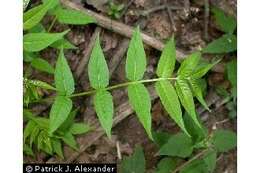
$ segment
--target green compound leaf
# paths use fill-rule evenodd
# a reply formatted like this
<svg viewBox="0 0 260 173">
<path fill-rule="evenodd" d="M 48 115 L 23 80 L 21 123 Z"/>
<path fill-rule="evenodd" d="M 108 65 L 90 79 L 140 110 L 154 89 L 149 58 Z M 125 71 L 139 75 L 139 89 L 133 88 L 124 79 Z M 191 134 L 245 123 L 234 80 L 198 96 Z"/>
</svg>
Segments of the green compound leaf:
<svg viewBox="0 0 260 173">
<path fill-rule="evenodd" d="M 91 130 L 89 129 L 91 129 L 89 125 L 84 123 L 73 123 L 75 124 L 71 124 L 73 125 L 71 126 L 69 131 L 74 135 L 83 134 L 89 131 Z"/>
<path fill-rule="evenodd" d="M 182 104 L 184 108 L 191 117 L 195 123 L 196 125 L 197 123 L 198 127 L 202 127 L 201 126 L 197 118 L 195 108 L 192 92 L 190 88 L 188 83 L 183 79 L 178 79 L 176 82 L 176 90 L 181 103 Z"/>
<path fill-rule="evenodd" d="M 49 134 L 51 134 L 58 129 L 61 125 L 67 118 L 72 108 L 72 103 L 71 99 L 68 98 L 64 96 L 57 96 L 51 108 L 50 113 L 50 119 Z"/>
<path fill-rule="evenodd" d="M 226 34 L 221 37 L 215 40 L 210 43 L 203 49 L 203 53 L 209 53 L 213 54 L 224 53 L 229 53 L 237 50 L 237 39 L 235 35 L 232 35 Z"/>
<path fill-rule="evenodd" d="M 78 150 L 78 146 L 76 141 L 73 135 L 69 132 L 68 132 L 63 135 L 65 136 L 62 136 L 62 139 L 64 142 L 65 143 L 69 146 L 75 150 Z"/>
<path fill-rule="evenodd" d="M 151 121 L 152 123 L 151 116 L 151 112 L 150 114 L 151 108 L 151 99 L 149 93 L 143 84 L 132 84 L 134 85 L 130 85 L 127 87 L 129 100 L 130 104 L 135 111 L 139 119 L 146 131 L 150 139 L 153 140 L 152 134 L 151 131 Z"/>
<path fill-rule="evenodd" d="M 137 146 L 133 155 L 123 159 L 121 167 L 121 172 L 124 173 L 145 173 L 145 159 L 144 154 L 142 148 L 138 146 L 138 148 Z"/>
<path fill-rule="evenodd" d="M 42 50 L 46 48 L 58 40 L 62 39 L 64 35 L 65 35 L 70 31 L 68 30 L 65 31 L 60 33 L 31 33 L 24 35 L 23 40 L 23 47 L 25 51 L 30 52 L 36 52 Z"/>
<path fill-rule="evenodd" d="M 127 53 L 126 66 L 126 78 L 132 81 L 136 81 L 142 79 L 143 76 L 146 69 L 146 57 L 143 45 L 139 27 L 137 27 L 133 33 L 133 35 L 131 39 Z"/>
<path fill-rule="evenodd" d="M 180 77 L 186 78 L 191 76 L 194 70 L 198 64 L 201 57 L 201 53 L 200 52 L 196 52 L 190 55 L 182 62 L 180 67 L 177 73 Z"/>
<path fill-rule="evenodd" d="M 190 78 L 189 81 L 190 85 L 192 89 L 193 93 L 198 100 L 203 106 L 203 107 L 209 111 L 210 111 L 210 110 L 205 100 L 204 100 L 201 87 L 199 85 L 197 80 Z"/>
<path fill-rule="evenodd" d="M 218 60 L 212 63 L 208 63 L 202 62 L 199 63 L 191 76 L 194 79 L 198 79 L 202 77 L 212 68 L 222 60 Z"/>
<path fill-rule="evenodd" d="M 213 134 L 213 143 L 218 152 L 226 152 L 236 147 L 237 143 L 237 137 L 235 133 L 233 132 L 232 131 L 219 129 L 220 130 L 216 130 Z"/>
<path fill-rule="evenodd" d="M 59 139 L 51 138 L 51 141 L 54 154 L 55 153 L 61 158 L 63 159 L 64 158 L 63 153 L 62 145 L 60 140 Z"/>
<path fill-rule="evenodd" d="M 82 25 L 91 23 L 95 23 L 96 22 L 94 18 L 84 13 L 77 10 L 68 9 L 58 8 L 56 12 L 55 13 L 56 16 L 58 21 L 61 23 L 65 24 Z"/>
<path fill-rule="evenodd" d="M 88 67 L 88 74 L 91 86 L 95 89 L 99 89 L 104 88 L 109 85 L 109 72 L 107 64 L 102 50 L 100 45 L 99 36 L 96 39 L 95 45 L 92 51 L 89 62 Z"/>
<path fill-rule="evenodd" d="M 176 92 L 174 88 L 170 82 L 168 81 L 158 81 L 160 82 L 156 82 L 155 86 L 156 92 L 157 92 L 164 107 L 169 114 L 170 116 L 178 125 L 188 136 L 190 134 L 186 131 L 184 123 L 182 117 L 182 112 L 179 100 Z"/>
<path fill-rule="evenodd" d="M 167 78 L 171 77 L 172 73 L 173 73 L 176 60 L 176 52 L 175 47 L 174 40 L 172 37 L 166 44 L 162 52 L 158 65 L 156 73 L 158 76 L 163 78 Z"/>
<path fill-rule="evenodd" d="M 212 11 L 214 14 L 215 20 L 216 18 L 216 23 L 220 26 L 221 30 L 227 33 L 232 34 L 236 28 L 236 20 L 233 16 L 229 16 L 224 13 L 224 11 L 216 7 L 214 7 L 213 6 Z"/>
<path fill-rule="evenodd" d="M 72 94 L 74 91 L 75 90 L 74 85 L 74 81 L 72 73 L 65 57 L 63 51 L 63 49 L 61 49 L 60 52 L 58 59 L 56 63 L 56 65 L 54 77 L 55 81 L 55 85 L 58 91 L 59 96 L 60 95 L 64 95 L 68 96 Z"/>
<path fill-rule="evenodd" d="M 96 112 L 100 122 L 108 137 L 111 138 L 111 131 L 113 123 L 113 116 L 114 112 L 113 101 L 112 95 L 107 91 L 100 90 L 98 91 L 97 91 L 94 97 L 94 104 Z"/>
<path fill-rule="evenodd" d="M 186 135 L 187 134 L 182 133 L 178 133 L 175 135 L 171 136 L 169 140 L 168 140 L 166 144 L 165 144 L 160 148 L 159 153 L 160 155 L 175 156 L 185 158 L 191 155 L 193 150 L 193 144 L 191 138 Z"/>
<path fill-rule="evenodd" d="M 26 30 L 27 30 L 33 27 L 39 23 L 45 15 L 49 9 L 53 8 L 56 4 L 57 5 L 59 1 L 57 0 L 47 0 L 42 4 L 37 6 L 31 9 L 25 13 L 24 12 L 23 21 L 23 29 Z"/>
<path fill-rule="evenodd" d="M 41 58 L 34 58 L 31 62 L 31 66 L 40 71 L 45 72 L 50 74 L 54 74 L 54 70 L 55 71 L 52 65 L 49 64 L 49 62 Z"/>
</svg>

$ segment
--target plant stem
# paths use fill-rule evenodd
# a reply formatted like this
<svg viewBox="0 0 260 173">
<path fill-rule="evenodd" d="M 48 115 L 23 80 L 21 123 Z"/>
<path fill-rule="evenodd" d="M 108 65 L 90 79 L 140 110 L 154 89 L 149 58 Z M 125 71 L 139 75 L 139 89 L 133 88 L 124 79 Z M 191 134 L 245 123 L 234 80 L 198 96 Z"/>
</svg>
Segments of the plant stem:
<svg viewBox="0 0 260 173">
<path fill-rule="evenodd" d="M 56 15 L 54 19 L 53 19 L 51 24 L 48 29 L 48 32 L 50 32 L 55 23 L 57 19 Z"/>
<path fill-rule="evenodd" d="M 136 81 L 127 82 L 111 86 L 110 86 L 106 88 L 103 89 L 106 90 L 111 90 L 119 88 L 125 87 L 129 85 L 132 85 L 142 83 L 149 83 L 158 81 L 167 80 L 175 80 L 178 78 L 157 78 L 153 79 L 149 79 Z M 69 97 L 73 98 L 71 97 L 76 97 L 88 95 L 94 94 L 97 91 L 95 90 L 91 90 L 89 91 L 73 94 Z"/>
</svg>

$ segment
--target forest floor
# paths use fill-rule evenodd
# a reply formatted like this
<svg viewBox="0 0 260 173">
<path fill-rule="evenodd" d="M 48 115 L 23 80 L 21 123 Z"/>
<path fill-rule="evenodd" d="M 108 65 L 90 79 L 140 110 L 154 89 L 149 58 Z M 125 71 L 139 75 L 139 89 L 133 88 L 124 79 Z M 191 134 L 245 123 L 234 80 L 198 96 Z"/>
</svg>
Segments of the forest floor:
<svg viewBox="0 0 260 173">
<path fill-rule="evenodd" d="M 208 43 L 214 39 L 222 35 L 212 18 L 211 14 L 205 17 L 204 0 L 165 0 L 118 0 L 114 3 L 120 4 L 124 4 L 125 8 L 121 17 L 116 20 L 130 26 L 136 26 L 138 23 L 143 32 L 163 42 L 174 34 L 177 49 L 186 54 L 204 47 Z M 66 146 L 64 153 L 67 162 L 113 163 L 120 162 L 117 150 L 119 145 L 121 154 L 124 156 L 131 155 L 136 145 L 141 145 L 144 149 L 147 170 L 153 170 L 158 162 L 160 157 L 156 155 L 157 149 L 154 143 L 149 140 L 142 126 L 128 104 L 126 89 L 119 89 L 112 92 L 115 104 L 116 117 L 119 117 L 112 131 L 112 140 L 109 140 L 100 127 L 87 134 L 80 136 L 77 140 L 80 146 L 80 152 L 76 152 Z M 59 32 L 69 27 L 73 31 L 68 34 L 67 39 L 79 49 L 66 51 L 65 53 L 75 78 L 77 91 L 89 90 L 90 88 L 86 72 L 84 67 L 84 57 L 89 54 L 89 48 L 93 42 L 93 35 L 100 33 L 100 37 L 102 42 L 104 53 L 109 66 L 111 80 L 110 85 L 125 82 L 125 66 L 126 52 L 128 45 L 129 39 L 111 30 L 99 27 L 94 24 L 83 26 L 60 25 L 56 23 L 50 32 Z M 206 99 L 210 106 L 212 112 L 204 111 L 201 106 L 197 103 L 197 111 L 199 112 L 205 126 L 210 130 L 214 128 L 221 128 L 230 129 L 236 132 L 236 118 L 232 119 L 228 119 L 228 111 L 222 98 L 215 91 L 216 86 L 230 87 L 229 81 L 226 80 L 224 67 L 225 63 L 234 55 L 227 55 L 223 59 L 206 77 L 207 84 L 207 94 Z M 178 129 L 163 108 L 157 96 L 154 96 L 152 103 L 152 118 L 153 122 L 152 126 L 154 130 L 175 133 Z M 75 100 L 75 105 L 79 108 L 79 112 L 77 116 L 77 121 L 83 121 L 99 127 L 97 119 L 94 112 L 91 99 L 87 97 L 83 97 Z M 216 173 L 236 173 L 236 149 L 232 151 L 218 156 L 217 162 Z M 104 16 L 108 16 L 108 9 L 107 0 L 71 0 L 73 2 L 83 6 Z M 150 78 L 154 76 L 160 52 L 152 47 L 145 45 L 148 67 L 144 78 Z M 229 14 L 236 16 L 236 0 L 215 0 L 209 3 L 219 7 Z M 38 153 L 36 158 L 24 157 L 25 161 L 40 163 L 49 162 L 63 162 L 55 157 L 48 157 L 42 153 Z M 42 52 L 40 55 L 54 66 L 58 52 L 51 48 Z M 32 71 L 33 78 L 52 83 L 54 77 L 36 71 Z M 33 107 L 33 111 L 40 112 L 42 116 L 47 116 L 49 111 L 48 105 L 44 104 L 38 104 Z M 46 16 L 43 21 L 44 25 L 49 26 L 53 18 Z M 209 59 L 214 57 L 212 54 L 205 57 Z M 36 4 L 39 2 L 34 0 L 32 4 Z M 205 29 L 205 23 L 209 25 Z"/>
</svg>

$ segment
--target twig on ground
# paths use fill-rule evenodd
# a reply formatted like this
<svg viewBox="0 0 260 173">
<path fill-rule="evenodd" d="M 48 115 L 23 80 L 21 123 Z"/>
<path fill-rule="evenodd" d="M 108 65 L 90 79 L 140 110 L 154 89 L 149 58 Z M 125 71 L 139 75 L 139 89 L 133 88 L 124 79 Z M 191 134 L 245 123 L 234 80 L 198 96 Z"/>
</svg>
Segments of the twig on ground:
<svg viewBox="0 0 260 173">
<path fill-rule="evenodd" d="M 120 148 L 119 141 L 117 141 L 116 144 L 117 151 L 118 159 L 121 160 L 122 158 L 121 152 Z"/>
<path fill-rule="evenodd" d="M 78 78 L 79 78 L 85 69 L 87 63 L 88 63 L 90 56 L 92 48 L 93 49 L 95 42 L 95 40 L 97 36 L 101 32 L 101 28 L 100 27 L 96 27 L 96 28 L 93 35 L 91 36 L 90 40 L 85 49 L 83 52 L 83 57 L 80 61 L 75 73 L 77 79 Z"/>
</svg>

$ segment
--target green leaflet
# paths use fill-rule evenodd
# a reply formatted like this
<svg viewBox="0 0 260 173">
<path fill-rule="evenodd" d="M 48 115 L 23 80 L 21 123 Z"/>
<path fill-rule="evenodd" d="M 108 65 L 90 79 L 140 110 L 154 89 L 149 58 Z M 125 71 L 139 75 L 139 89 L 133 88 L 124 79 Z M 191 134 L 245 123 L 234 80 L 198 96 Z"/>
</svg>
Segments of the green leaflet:
<svg viewBox="0 0 260 173">
<path fill-rule="evenodd" d="M 58 8 L 56 12 L 55 13 L 56 16 L 58 21 L 61 23 L 67 24 L 82 25 L 91 23 L 95 23 L 96 22 L 94 18 L 82 12 L 76 10 L 68 9 Z"/>
<path fill-rule="evenodd" d="M 38 150 L 41 150 L 51 155 L 53 154 L 53 151 L 50 137 L 49 137 L 47 132 L 43 131 L 41 131 L 38 136 L 37 144 Z"/>
<path fill-rule="evenodd" d="M 176 82 L 176 90 L 181 103 L 187 112 L 192 118 L 196 125 L 197 123 L 198 127 L 202 127 L 201 126 L 197 118 L 195 108 L 192 92 L 190 89 L 189 84 L 183 79 L 178 79 Z"/>
<path fill-rule="evenodd" d="M 174 68 L 176 60 L 176 54 L 174 40 L 172 37 L 166 44 L 162 52 L 158 65 L 156 72 L 156 74 L 160 77 L 164 78 L 168 78 L 171 77 L 174 70 Z"/>
<path fill-rule="evenodd" d="M 162 155 L 172 156 L 176 156 L 180 157 L 185 158 L 191 155 L 193 150 L 193 146 L 191 138 L 186 135 L 187 134 L 182 133 L 178 133 L 175 135 L 171 136 L 167 143 L 162 146 L 159 151 L 159 154 Z"/>
<path fill-rule="evenodd" d="M 209 111 L 210 111 L 210 110 L 206 102 L 203 97 L 202 91 L 197 81 L 197 80 L 190 78 L 189 81 L 190 85 L 195 96 L 198 100 L 204 107 L 206 109 Z"/>
<path fill-rule="evenodd" d="M 157 166 L 156 173 L 169 173 L 173 172 L 173 171 L 177 166 L 177 162 L 178 164 L 177 160 L 172 158 L 166 157 L 167 158 L 163 158 L 162 161 L 161 159 Z"/>
<path fill-rule="evenodd" d="M 100 122 L 108 137 L 111 138 L 111 130 L 113 123 L 113 113 L 114 115 L 113 100 L 112 96 L 108 91 L 100 90 L 98 91 L 97 91 L 94 97 L 94 104 L 96 112 Z"/>
<path fill-rule="evenodd" d="M 61 125 L 67 118 L 72 108 L 72 103 L 71 99 L 68 98 L 64 96 L 57 96 L 51 108 L 50 113 L 50 119 L 49 134 L 51 134 L 58 129 Z"/>
<path fill-rule="evenodd" d="M 160 132 L 153 132 L 153 136 L 155 144 L 159 146 L 160 147 L 161 147 L 165 144 L 167 143 L 171 136 L 171 134 L 166 132 L 162 132 L 158 131 Z"/>
<path fill-rule="evenodd" d="M 221 61 L 221 60 L 222 59 L 218 60 L 212 63 L 199 63 L 198 65 L 191 76 L 192 78 L 197 79 L 201 78 L 202 77 L 213 67 Z"/>
<path fill-rule="evenodd" d="M 60 33 L 31 33 L 24 35 L 23 40 L 23 46 L 24 50 L 30 52 L 34 52 L 39 51 L 47 47 L 58 40 L 62 39 L 64 35 L 65 35 L 70 31 L 68 30 L 65 31 Z"/>
<path fill-rule="evenodd" d="M 69 132 L 68 132 L 63 135 L 65 136 L 62 136 L 62 139 L 67 145 L 76 150 L 78 150 L 78 146 L 76 140 L 75 140 L 73 135 Z"/>
<path fill-rule="evenodd" d="M 92 51 L 89 62 L 88 67 L 88 74 L 91 86 L 95 89 L 99 89 L 104 88 L 109 84 L 109 73 L 106 61 L 102 50 L 100 45 L 99 36 L 96 39 L 95 45 Z"/>
<path fill-rule="evenodd" d="M 231 82 L 232 86 L 232 87 L 236 87 L 237 85 L 237 60 L 233 60 L 229 62 L 226 64 L 226 71 L 228 80 Z"/>
<path fill-rule="evenodd" d="M 31 85 L 45 89 L 54 90 L 56 90 L 56 88 L 55 88 L 49 84 L 45 82 L 37 80 L 30 80 L 26 78 L 24 78 L 24 84 L 26 85 L 27 84 Z"/>
<path fill-rule="evenodd" d="M 212 173 L 214 171 L 216 163 L 216 152 L 213 150 L 209 150 L 202 159 L 197 159 L 193 161 L 183 168 L 180 172 L 183 173 Z"/>
<path fill-rule="evenodd" d="M 23 136 L 23 140 L 25 144 L 26 139 L 30 136 L 33 131 L 33 129 L 34 129 L 36 125 L 35 122 L 34 122 L 30 120 L 30 122 L 29 120 L 24 130 Z"/>
<path fill-rule="evenodd" d="M 164 107 L 169 114 L 170 116 L 178 125 L 188 136 L 190 134 L 186 131 L 185 126 L 182 117 L 182 113 L 181 108 L 177 94 L 174 88 L 170 82 L 165 80 L 166 81 L 160 81 L 156 82 L 155 87 L 157 92 Z"/>
<path fill-rule="evenodd" d="M 201 124 L 202 128 L 199 128 L 195 123 L 191 117 L 186 111 L 183 117 L 183 121 L 184 119 L 185 126 L 187 130 L 191 136 L 194 143 L 198 143 L 205 139 L 207 135 L 207 129 L 203 126 Z"/>
<path fill-rule="evenodd" d="M 49 64 L 49 62 L 41 58 L 34 58 L 31 63 L 32 67 L 33 67 L 38 70 L 41 71 L 51 74 L 54 74 L 54 70 L 55 71 L 53 67 Z"/>
<path fill-rule="evenodd" d="M 196 52 L 194 53 L 189 56 L 182 62 L 180 67 L 177 73 L 180 77 L 186 78 L 191 76 L 194 70 L 198 64 L 201 57 L 201 53 L 200 52 Z"/>
<path fill-rule="evenodd" d="M 143 151 L 141 147 L 140 146 L 136 147 L 135 151 L 132 156 L 125 158 L 124 157 L 121 166 L 121 171 L 119 172 L 126 173 L 145 173 L 145 159 Z"/>
<path fill-rule="evenodd" d="M 235 35 L 226 34 L 221 37 L 213 41 L 206 46 L 203 50 L 204 53 L 210 53 L 214 54 L 223 53 L 227 53 L 232 52 L 237 50 L 237 39 Z"/>
<path fill-rule="evenodd" d="M 91 130 L 89 129 L 91 129 L 89 125 L 84 123 L 74 123 L 73 125 L 72 123 L 72 127 L 71 125 L 69 132 L 70 130 L 71 134 L 75 135 L 80 134 L 86 133 L 87 132 Z"/>
<path fill-rule="evenodd" d="M 136 81 L 142 79 L 143 76 L 146 69 L 146 57 L 143 45 L 142 40 L 140 33 L 139 27 L 137 27 L 133 33 L 133 35 L 129 44 L 129 47 L 127 52 L 126 67 L 126 77 L 131 81 Z"/>
<path fill-rule="evenodd" d="M 193 161 L 183 168 L 180 172 L 181 173 L 209 173 L 209 171 L 208 171 L 206 163 L 202 160 L 197 159 Z"/>
<path fill-rule="evenodd" d="M 209 173 L 212 173 L 214 170 L 216 166 L 217 159 L 217 155 L 216 151 L 212 150 L 209 150 L 205 155 L 203 159 L 207 166 Z"/>
<path fill-rule="evenodd" d="M 151 99 L 149 93 L 143 84 L 132 84 L 134 85 L 129 85 L 127 88 L 130 105 L 132 106 L 136 113 L 139 119 L 146 131 L 150 139 L 153 140 L 152 134 L 151 131 L 151 122 L 152 124 L 151 116 L 151 112 L 150 114 L 151 108 Z"/>
<path fill-rule="evenodd" d="M 213 134 L 213 139 L 212 137 L 213 143 L 214 145 L 217 150 L 217 151 L 222 152 L 226 152 L 236 147 L 237 143 L 237 137 L 235 133 L 231 131 L 227 130 L 223 130 L 219 129 L 220 130 L 216 130 Z"/>
<path fill-rule="evenodd" d="M 64 95 L 68 96 L 72 94 L 74 91 L 75 90 L 74 85 L 74 81 L 72 73 L 65 57 L 63 51 L 63 49 L 61 49 L 60 52 L 58 59 L 56 63 L 56 65 L 54 77 L 55 81 L 55 85 L 58 91 L 59 96 L 60 95 Z"/>
<path fill-rule="evenodd" d="M 74 123 L 74 119 L 77 113 L 78 109 L 74 109 L 76 110 L 71 111 L 68 116 L 67 118 L 62 124 L 59 128 L 59 130 L 63 132 L 68 130 L 72 125 Z"/>
<path fill-rule="evenodd" d="M 52 138 L 51 141 L 54 154 L 55 152 L 59 157 L 64 158 L 63 153 L 62 145 L 60 140 L 58 139 L 56 139 Z"/>
<path fill-rule="evenodd" d="M 23 144 L 23 152 L 28 155 L 30 156 L 34 156 L 33 150 L 26 144 Z"/>
<path fill-rule="evenodd" d="M 29 146 L 32 148 L 33 143 L 35 142 L 40 131 L 40 129 L 36 126 L 35 126 L 32 131 L 31 136 L 30 134 Z"/>
<path fill-rule="evenodd" d="M 33 27 L 29 30 L 27 31 L 30 33 L 42 33 L 46 32 L 46 30 L 42 24 L 40 23 L 39 23 Z"/>
<path fill-rule="evenodd" d="M 224 13 L 224 11 L 216 7 L 214 7 L 213 6 L 212 11 L 214 14 L 215 20 L 216 18 L 216 23 L 219 25 L 221 30 L 227 33 L 228 33 L 232 34 L 236 28 L 236 20 L 233 16 L 229 16 Z"/>
<path fill-rule="evenodd" d="M 63 49 L 61 48 L 66 49 L 77 49 L 77 47 L 75 46 L 66 39 L 62 38 L 64 39 L 61 39 L 51 44 L 50 46 L 57 49 Z"/>
<path fill-rule="evenodd" d="M 39 5 L 31 9 L 24 14 L 23 19 L 23 29 L 26 30 L 27 30 L 38 24 L 42 19 L 49 9 L 54 8 L 52 7 L 58 4 L 58 0 L 49 0 L 47 1 L 41 5 Z"/>
</svg>

